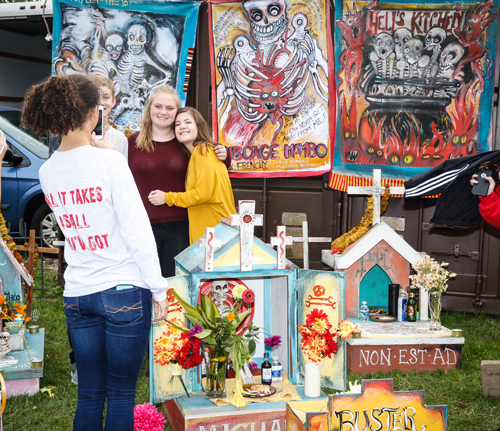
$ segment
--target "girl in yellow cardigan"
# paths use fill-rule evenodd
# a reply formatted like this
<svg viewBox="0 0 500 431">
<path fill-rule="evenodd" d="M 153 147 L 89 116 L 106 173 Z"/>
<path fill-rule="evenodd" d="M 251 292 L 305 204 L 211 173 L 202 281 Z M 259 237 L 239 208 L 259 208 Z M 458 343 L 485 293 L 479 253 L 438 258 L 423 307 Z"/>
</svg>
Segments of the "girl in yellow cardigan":
<svg viewBox="0 0 500 431">
<path fill-rule="evenodd" d="M 186 180 L 186 192 L 180 193 L 157 190 L 151 192 L 148 198 L 153 205 L 167 205 L 188 208 L 190 243 L 194 242 L 204 235 L 207 227 L 214 227 L 224 218 L 230 218 L 230 215 L 236 213 L 233 194 L 226 165 L 218 159 L 214 151 L 214 146 L 219 145 L 212 140 L 207 123 L 196 109 L 186 106 L 178 111 L 175 121 L 175 134 L 178 141 L 185 145 L 191 154 Z"/>
</svg>

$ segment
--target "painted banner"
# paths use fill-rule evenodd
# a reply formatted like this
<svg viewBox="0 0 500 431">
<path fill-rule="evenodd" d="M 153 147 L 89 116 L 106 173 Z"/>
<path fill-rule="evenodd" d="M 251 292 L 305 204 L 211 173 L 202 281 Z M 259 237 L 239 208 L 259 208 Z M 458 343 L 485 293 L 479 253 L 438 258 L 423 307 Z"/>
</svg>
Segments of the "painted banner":
<svg viewBox="0 0 500 431">
<path fill-rule="evenodd" d="M 185 101 L 195 41 L 199 2 L 184 1 L 180 2 L 140 2 L 127 0 L 86 2 L 78 0 L 54 0 L 54 14 L 53 29 L 54 35 L 52 69 L 52 73 L 57 75 L 90 74 L 109 78 L 114 82 L 117 101 L 110 118 L 119 130 L 129 127 L 133 130 L 138 130 L 142 116 L 142 111 L 153 88 L 162 84 L 168 84 L 176 88 L 184 105 Z"/>
<path fill-rule="evenodd" d="M 212 73 L 213 116 L 212 121 L 215 138 L 230 149 L 233 161 L 231 175 L 237 177 L 277 177 L 318 175 L 329 171 L 331 163 L 330 140 L 333 129 L 330 117 L 335 118 L 335 98 L 329 101 L 329 94 L 334 94 L 333 66 L 328 60 L 333 49 L 329 35 L 329 6 L 327 0 L 312 0 L 305 2 L 294 0 L 250 0 L 242 2 L 229 2 L 225 0 L 211 0 L 210 6 Z"/>
<path fill-rule="evenodd" d="M 345 191 L 349 185 L 358 185 L 372 175 L 373 164 L 380 166 L 384 177 L 390 179 L 392 185 L 403 185 L 404 180 L 435 166 L 445 160 L 480 153 L 492 149 L 491 129 L 497 25 L 498 0 L 478 2 L 418 0 L 407 4 L 397 0 L 390 3 L 336 0 L 335 51 L 337 90 L 339 104 L 332 173 L 329 185 L 335 189 Z"/>
</svg>

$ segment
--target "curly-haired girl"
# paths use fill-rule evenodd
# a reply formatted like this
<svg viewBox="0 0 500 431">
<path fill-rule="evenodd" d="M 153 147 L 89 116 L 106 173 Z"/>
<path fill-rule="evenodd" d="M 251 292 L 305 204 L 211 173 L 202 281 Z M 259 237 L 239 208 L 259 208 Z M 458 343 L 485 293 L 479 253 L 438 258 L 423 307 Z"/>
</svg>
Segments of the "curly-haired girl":
<svg viewBox="0 0 500 431">
<path fill-rule="evenodd" d="M 68 266 L 65 273 L 64 306 L 70 337 L 74 350 L 79 377 L 78 404 L 74 421 L 74 430 L 102 430 L 104 404 L 107 400 L 106 429 L 133 431 L 134 424 L 133 412 L 137 380 L 146 351 L 151 323 L 151 294 L 155 302 L 155 312 L 161 314 L 152 321 L 164 319 L 167 305 L 166 295 L 167 281 L 162 278 L 153 235 L 149 221 L 131 173 L 123 156 L 115 151 L 96 148 L 90 145 L 92 132 L 97 123 L 99 94 L 98 89 L 88 78 L 78 75 L 64 77 L 54 76 L 31 88 L 26 97 L 21 121 L 36 131 L 63 135 L 60 147 L 42 167 L 39 172 L 41 185 L 47 202 L 52 209 L 66 238 L 65 256 Z"/>
</svg>

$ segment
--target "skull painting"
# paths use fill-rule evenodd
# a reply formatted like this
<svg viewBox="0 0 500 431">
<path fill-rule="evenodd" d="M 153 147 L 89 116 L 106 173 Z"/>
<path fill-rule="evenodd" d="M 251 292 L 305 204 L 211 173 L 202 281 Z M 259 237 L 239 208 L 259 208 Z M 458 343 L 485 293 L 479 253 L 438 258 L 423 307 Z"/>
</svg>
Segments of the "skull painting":
<svg viewBox="0 0 500 431">
<path fill-rule="evenodd" d="M 386 59 L 389 55 L 393 53 L 394 47 L 394 41 L 392 37 L 389 33 L 383 32 L 378 34 L 375 40 L 374 44 L 374 48 L 377 55 L 379 59 Z"/>
<path fill-rule="evenodd" d="M 286 14 L 286 4 L 284 0 L 275 0 L 270 2 L 267 0 L 252 0 L 244 2 L 244 7 L 249 17 L 251 29 L 251 34 L 256 42 L 264 44 L 270 44 L 277 41 L 284 33 L 288 24 L 288 20 Z"/>
<path fill-rule="evenodd" d="M 453 42 L 446 46 L 443 50 L 439 58 L 439 77 L 451 79 L 457 65 L 464 55 L 465 51 L 463 46 L 459 43 Z"/>
<path fill-rule="evenodd" d="M 141 53 L 144 49 L 145 45 L 147 41 L 147 33 L 146 29 L 143 25 L 139 24 L 135 24 L 130 27 L 127 33 L 128 46 L 131 52 L 136 55 Z"/>
<path fill-rule="evenodd" d="M 214 280 L 211 284 L 211 289 L 212 297 L 219 312 L 222 317 L 229 313 L 230 307 L 226 303 L 228 300 L 228 295 L 229 289 L 227 280 Z"/>
<path fill-rule="evenodd" d="M 440 47 L 446 39 L 446 31 L 439 27 L 435 27 L 430 29 L 425 38 L 425 50 L 429 51 L 436 49 L 440 49 Z"/>
<path fill-rule="evenodd" d="M 401 61 L 403 57 L 403 46 L 412 36 L 411 32 L 408 28 L 399 28 L 394 32 L 393 37 L 395 47 L 396 59 Z"/>
<path fill-rule="evenodd" d="M 417 38 L 410 38 L 403 46 L 403 55 L 408 64 L 414 65 L 418 62 L 422 55 L 423 48 L 423 44 L 421 40 Z"/>
<path fill-rule="evenodd" d="M 105 42 L 105 46 L 106 50 L 113 61 L 117 61 L 121 54 L 123 50 L 123 40 L 120 35 L 115 33 L 116 34 L 111 34 L 106 38 Z"/>
<path fill-rule="evenodd" d="M 228 284 L 226 280 L 214 280 L 211 285 L 211 290 L 213 299 L 218 303 L 216 304 L 222 304 L 227 301 L 227 297 L 229 289 Z"/>
</svg>

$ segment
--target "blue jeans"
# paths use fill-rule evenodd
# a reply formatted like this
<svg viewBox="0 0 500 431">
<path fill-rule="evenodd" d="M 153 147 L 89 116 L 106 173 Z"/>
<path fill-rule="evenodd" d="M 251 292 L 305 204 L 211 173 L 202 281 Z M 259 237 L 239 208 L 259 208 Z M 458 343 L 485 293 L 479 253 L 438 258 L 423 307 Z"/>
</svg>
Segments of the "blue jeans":
<svg viewBox="0 0 500 431">
<path fill-rule="evenodd" d="M 151 296 L 149 290 L 137 287 L 124 290 L 117 290 L 113 288 L 105 291 L 78 297 L 64 297 L 64 304 L 66 319 L 74 351 L 78 373 L 78 403 L 74 421 L 74 431 L 102 431 L 104 405 L 107 400 L 106 431 L 134 431 L 134 409 L 137 381 L 147 348 L 151 325 Z"/>
</svg>

